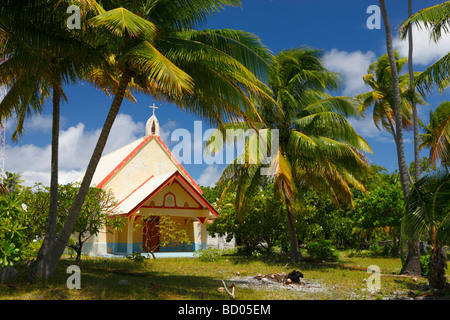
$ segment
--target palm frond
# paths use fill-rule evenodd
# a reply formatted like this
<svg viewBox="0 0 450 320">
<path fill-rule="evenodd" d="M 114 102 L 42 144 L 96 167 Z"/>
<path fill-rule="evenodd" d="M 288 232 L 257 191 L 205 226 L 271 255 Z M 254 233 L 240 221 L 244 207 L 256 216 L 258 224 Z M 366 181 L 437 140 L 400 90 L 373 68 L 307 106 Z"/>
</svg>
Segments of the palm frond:
<svg viewBox="0 0 450 320">
<path fill-rule="evenodd" d="M 432 38 L 436 43 L 441 37 L 443 33 L 448 33 L 450 25 L 450 1 L 446 1 L 446 2 L 423 9 L 419 11 L 415 14 L 410 17 L 402 23 L 399 27 L 399 34 L 402 39 L 406 38 L 409 29 L 414 22 L 419 28 L 425 27 L 430 30 Z"/>
<path fill-rule="evenodd" d="M 111 9 L 93 17 L 88 22 L 96 26 L 102 26 L 108 29 L 109 31 L 118 36 L 127 36 L 131 38 L 142 36 L 151 41 L 155 37 L 156 31 L 156 26 L 151 22 L 135 14 L 124 8 L 120 7 L 120 8 Z"/>
</svg>

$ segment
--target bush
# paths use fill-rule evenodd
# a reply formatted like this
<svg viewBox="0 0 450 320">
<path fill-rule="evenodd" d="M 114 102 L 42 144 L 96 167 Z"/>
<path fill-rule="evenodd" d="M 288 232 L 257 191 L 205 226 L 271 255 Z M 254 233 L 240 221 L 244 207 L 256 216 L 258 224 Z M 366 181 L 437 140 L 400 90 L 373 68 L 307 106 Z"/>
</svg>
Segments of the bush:
<svg viewBox="0 0 450 320">
<path fill-rule="evenodd" d="M 147 258 L 144 256 L 139 252 L 133 252 L 130 254 L 126 255 L 126 258 L 135 262 L 142 262 Z"/>
<path fill-rule="evenodd" d="M 28 245 L 24 241 L 23 231 L 27 228 L 24 225 L 26 212 L 24 210 L 22 206 L 23 198 L 14 194 L 10 195 L 0 195 L 0 266 L 6 267 L 10 265 L 11 266 L 18 261 L 22 259 L 23 253 L 23 249 Z"/>
<path fill-rule="evenodd" d="M 420 261 L 421 271 L 421 275 L 425 277 L 428 277 L 430 270 L 429 268 L 430 254 L 423 256 L 421 256 Z"/>
<path fill-rule="evenodd" d="M 330 240 L 320 239 L 315 242 L 312 242 L 308 243 L 306 250 L 310 257 L 311 257 L 318 260 L 331 261 L 339 261 L 339 254 L 335 247 L 332 245 L 332 241 Z"/>
<path fill-rule="evenodd" d="M 211 262 L 214 261 L 220 257 L 221 257 L 222 253 L 222 251 L 216 248 L 208 248 L 204 250 L 199 250 L 194 253 L 194 256 L 198 257 L 199 259 L 203 261 L 207 261 Z"/>
<path fill-rule="evenodd" d="M 389 244 L 383 245 L 385 246 L 380 246 L 376 244 L 372 244 L 374 245 L 370 245 L 369 249 L 371 257 L 372 256 L 381 256 L 386 257 L 392 254 L 393 248 L 393 246 Z"/>
</svg>

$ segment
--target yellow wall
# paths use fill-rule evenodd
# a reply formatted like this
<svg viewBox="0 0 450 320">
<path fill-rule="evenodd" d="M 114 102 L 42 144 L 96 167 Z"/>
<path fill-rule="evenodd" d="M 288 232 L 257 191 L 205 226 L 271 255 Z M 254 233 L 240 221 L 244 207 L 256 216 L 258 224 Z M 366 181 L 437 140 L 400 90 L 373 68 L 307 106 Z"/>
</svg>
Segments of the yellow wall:
<svg viewBox="0 0 450 320">
<path fill-rule="evenodd" d="M 173 162 L 169 160 L 168 156 L 159 144 L 155 138 L 149 141 L 117 172 L 114 175 L 101 189 L 111 189 L 116 197 L 118 199 L 122 199 L 128 195 L 152 175 L 156 176 L 172 172 L 177 169 L 177 168 Z"/>
</svg>

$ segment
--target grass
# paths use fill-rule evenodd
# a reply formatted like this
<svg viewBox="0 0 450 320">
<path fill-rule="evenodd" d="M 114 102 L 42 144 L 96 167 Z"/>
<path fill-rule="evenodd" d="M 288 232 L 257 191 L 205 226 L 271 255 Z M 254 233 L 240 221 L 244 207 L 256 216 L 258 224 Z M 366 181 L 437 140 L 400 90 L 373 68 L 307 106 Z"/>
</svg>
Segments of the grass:
<svg viewBox="0 0 450 320">
<path fill-rule="evenodd" d="M 182 258 L 146 259 L 141 262 L 124 259 L 102 259 L 86 258 L 78 262 L 67 258 L 62 260 L 54 277 L 48 282 L 30 283 L 25 280 L 26 269 L 19 269 L 20 273 L 18 281 L 12 286 L 0 285 L 0 300 L 18 299 L 23 300 L 183 300 L 219 300 L 228 299 L 226 294 L 218 291 L 217 288 L 222 286 L 222 278 L 231 286 L 230 278 L 238 279 L 263 274 L 288 272 L 299 269 L 304 275 L 304 279 L 318 284 L 327 290 L 319 292 L 301 292 L 283 289 L 258 289 L 236 285 L 236 298 L 240 300 L 290 299 L 301 300 L 351 300 L 380 299 L 386 296 L 398 295 L 403 298 L 412 293 L 416 295 L 424 293 L 422 290 L 428 282 L 425 278 L 400 277 L 396 276 L 401 269 L 400 258 L 383 258 L 359 257 L 343 255 L 340 263 L 320 263 L 309 261 L 293 264 L 282 258 L 265 259 L 240 257 L 232 255 L 223 255 L 211 261 L 204 261 L 198 258 Z M 381 291 L 375 296 L 368 292 L 366 282 L 370 275 L 366 271 L 369 265 L 378 265 L 381 270 Z M 66 285 L 67 278 L 71 275 L 66 273 L 67 266 L 77 264 L 81 270 L 81 290 L 69 290 Z M 128 285 L 120 285 L 119 280 L 126 280 Z"/>
</svg>

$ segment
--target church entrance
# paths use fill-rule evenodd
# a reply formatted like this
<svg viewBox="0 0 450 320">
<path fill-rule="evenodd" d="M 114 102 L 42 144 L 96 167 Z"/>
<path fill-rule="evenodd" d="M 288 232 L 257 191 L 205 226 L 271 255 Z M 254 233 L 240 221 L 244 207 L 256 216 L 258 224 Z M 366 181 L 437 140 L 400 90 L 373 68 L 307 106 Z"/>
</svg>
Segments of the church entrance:
<svg viewBox="0 0 450 320">
<path fill-rule="evenodd" d="M 160 247 L 159 242 L 160 244 L 159 233 L 159 217 L 150 217 L 143 220 L 143 252 L 156 252 L 160 251 Z"/>
</svg>

